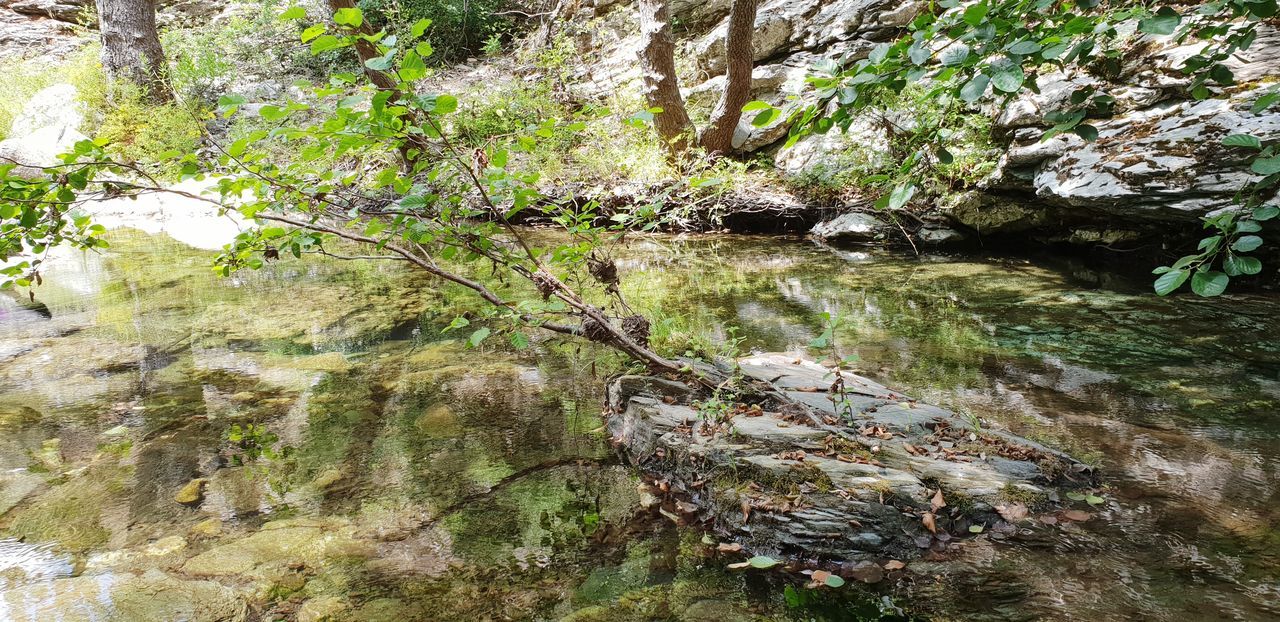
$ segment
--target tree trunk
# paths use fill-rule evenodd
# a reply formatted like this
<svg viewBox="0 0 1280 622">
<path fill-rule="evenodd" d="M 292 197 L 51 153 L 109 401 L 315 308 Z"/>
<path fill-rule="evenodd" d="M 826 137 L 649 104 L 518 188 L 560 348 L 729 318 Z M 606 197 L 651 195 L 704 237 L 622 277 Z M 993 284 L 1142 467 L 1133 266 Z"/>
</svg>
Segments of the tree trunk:
<svg viewBox="0 0 1280 622">
<path fill-rule="evenodd" d="M 673 157 L 679 157 L 688 149 L 693 130 L 677 80 L 674 58 L 674 43 L 667 0 L 639 0 L 640 29 L 644 44 L 640 54 L 641 67 L 647 105 L 651 108 L 661 108 L 661 112 L 655 113 L 654 123 L 658 134 Z"/>
<path fill-rule="evenodd" d="M 759 0 L 733 0 L 726 37 L 726 78 L 725 89 L 711 116 L 709 124 L 700 137 L 700 145 L 710 154 L 727 153 L 733 149 L 732 141 L 742 114 L 742 108 L 749 101 L 753 69 L 753 35 Z"/>
<path fill-rule="evenodd" d="M 385 72 L 369 68 L 364 62 L 380 56 L 376 46 L 370 42 L 361 40 L 357 42 L 354 46 L 365 73 L 372 83 L 378 88 L 384 90 L 393 90 L 397 83 L 393 77 Z M 328 0 L 328 5 L 332 13 L 345 8 L 357 8 L 354 0 Z M 367 21 L 363 21 L 357 30 L 358 34 L 370 35 L 375 34 Z"/>
<path fill-rule="evenodd" d="M 102 63 L 109 80 L 114 83 L 127 82 L 141 88 L 145 97 L 152 102 L 168 102 L 174 98 L 168 79 L 167 63 L 158 36 L 155 15 L 155 8 L 152 0 L 96 0 L 102 44 Z"/>
</svg>

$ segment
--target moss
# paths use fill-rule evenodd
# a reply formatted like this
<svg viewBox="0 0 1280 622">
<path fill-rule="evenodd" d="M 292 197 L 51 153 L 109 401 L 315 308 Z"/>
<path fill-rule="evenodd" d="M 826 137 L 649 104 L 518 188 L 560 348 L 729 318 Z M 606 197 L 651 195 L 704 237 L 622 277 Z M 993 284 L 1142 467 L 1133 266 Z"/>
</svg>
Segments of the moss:
<svg viewBox="0 0 1280 622">
<path fill-rule="evenodd" d="M 1005 485 L 999 492 L 1000 498 L 1007 501 L 1023 503 L 1028 506 L 1035 506 L 1043 503 L 1048 500 L 1048 496 L 1045 492 L 1021 486 L 1016 485 L 1011 482 Z"/>
</svg>

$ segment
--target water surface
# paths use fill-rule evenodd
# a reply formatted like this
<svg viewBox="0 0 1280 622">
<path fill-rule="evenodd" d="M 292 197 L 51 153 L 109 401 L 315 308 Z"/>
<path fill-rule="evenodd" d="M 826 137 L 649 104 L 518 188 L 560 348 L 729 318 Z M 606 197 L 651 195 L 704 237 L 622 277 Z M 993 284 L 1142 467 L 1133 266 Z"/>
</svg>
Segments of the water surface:
<svg viewBox="0 0 1280 622">
<path fill-rule="evenodd" d="M 498 337 L 477 352 L 441 329 L 473 307 L 469 298 L 394 265 L 332 261 L 280 262 L 263 271 L 219 280 L 207 266 L 211 256 L 159 236 L 121 234 L 107 254 L 62 257 L 39 293 L 42 308 L 0 300 L 0 619 L 72 619 L 90 609 L 124 616 L 197 615 L 181 608 L 196 600 L 234 616 L 247 601 L 264 620 L 326 614 L 354 620 L 604 620 L 868 619 L 895 615 L 895 605 L 922 617 L 1001 620 L 1056 619 L 1256 620 L 1280 616 L 1280 549 L 1277 471 L 1280 455 L 1280 314 L 1271 298 L 1238 295 L 1212 300 L 1150 296 L 1146 285 L 1072 265 L 986 257 L 917 257 L 821 249 L 803 242 L 741 238 L 642 238 L 617 251 L 629 298 L 655 320 L 657 343 L 709 353 L 738 338 L 741 351 L 802 350 L 822 329 L 821 313 L 839 316 L 838 353 L 859 355 L 859 371 L 991 426 L 1010 430 L 1101 464 L 1108 488 L 1091 521 L 1054 530 L 1032 542 L 996 543 L 981 537 L 933 566 L 922 561 L 908 586 L 851 588 L 842 596 L 819 594 L 792 608 L 777 577 L 726 571 L 696 531 L 642 509 L 635 476 L 615 462 L 600 431 L 601 384 L 621 363 L 592 348 L 538 338 L 530 350 L 506 348 Z"/>
</svg>

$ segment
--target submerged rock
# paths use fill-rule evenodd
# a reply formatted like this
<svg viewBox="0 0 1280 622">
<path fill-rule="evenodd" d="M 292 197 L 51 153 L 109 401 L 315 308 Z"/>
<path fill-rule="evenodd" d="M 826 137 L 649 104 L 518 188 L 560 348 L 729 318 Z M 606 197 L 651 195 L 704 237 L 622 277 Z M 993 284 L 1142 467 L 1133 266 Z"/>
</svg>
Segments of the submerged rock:
<svg viewBox="0 0 1280 622">
<path fill-rule="evenodd" d="M 239 622 L 246 619 L 248 612 L 247 600 L 233 589 L 208 581 L 178 579 L 158 570 L 151 570 L 140 576 L 112 574 L 75 577 L 24 586 L 0 593 L 0 617 L 11 622 L 42 622 L 53 620 L 64 622 L 132 622 L 146 620 L 182 620 L 188 622 Z"/>
<path fill-rule="evenodd" d="M 827 390 L 833 383 L 827 367 L 789 355 L 773 354 L 744 358 L 737 363 L 744 376 L 775 396 L 754 406 L 730 404 L 728 412 L 700 409 L 693 391 L 666 380 L 622 377 L 610 385 L 608 430 L 622 455 L 686 500 L 678 509 L 692 510 L 757 553 L 844 561 L 883 557 L 914 558 L 922 549 L 1004 523 L 1010 506 L 1052 498 L 1058 488 L 1092 484 L 1093 470 L 1063 454 L 1018 437 L 975 427 L 952 412 L 922 403 L 865 378 L 845 373 L 843 402 L 836 406 Z"/>
<path fill-rule="evenodd" d="M 182 487 L 174 496 L 174 500 L 180 504 L 194 506 L 198 505 L 204 500 L 204 492 L 207 480 L 203 478 L 198 478 L 192 480 Z"/>
</svg>

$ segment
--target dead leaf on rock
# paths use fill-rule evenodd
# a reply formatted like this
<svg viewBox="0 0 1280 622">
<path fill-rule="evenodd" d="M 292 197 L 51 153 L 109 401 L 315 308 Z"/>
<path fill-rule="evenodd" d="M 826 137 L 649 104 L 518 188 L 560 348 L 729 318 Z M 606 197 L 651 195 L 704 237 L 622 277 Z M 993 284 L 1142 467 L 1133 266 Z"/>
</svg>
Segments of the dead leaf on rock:
<svg viewBox="0 0 1280 622">
<path fill-rule="evenodd" d="M 1056 517 L 1049 515 L 1044 515 L 1039 518 L 1040 521 L 1045 524 L 1052 525 L 1057 524 L 1058 520 Z"/>
<path fill-rule="evenodd" d="M 749 519 L 751 511 L 751 502 L 747 499 L 743 499 L 740 504 L 743 515 L 743 524 L 747 523 Z"/>
<path fill-rule="evenodd" d="M 1015 522 L 1026 518 L 1028 514 L 1028 509 L 1026 505 L 1021 503 L 1008 503 L 995 506 L 995 508 L 1001 517 L 1010 522 Z"/>
<path fill-rule="evenodd" d="M 924 527 L 932 533 L 937 533 L 936 522 L 935 515 L 931 512 L 922 514 L 921 520 Z"/>
<path fill-rule="evenodd" d="M 903 569 L 907 566 L 904 562 L 897 560 L 891 560 L 886 562 L 884 566 L 885 569 L 890 571 Z"/>
<path fill-rule="evenodd" d="M 1063 518 L 1073 521 L 1082 522 L 1090 520 L 1092 518 L 1093 514 L 1080 510 L 1067 510 L 1062 513 Z"/>
<path fill-rule="evenodd" d="M 933 513 L 937 513 L 939 509 L 947 506 L 943 496 L 941 488 L 939 488 L 931 500 L 931 510 Z"/>
<path fill-rule="evenodd" d="M 750 566 L 750 562 L 741 562 L 737 563 L 732 563 L 727 565 L 727 569 L 742 569 L 746 568 Z"/>
<path fill-rule="evenodd" d="M 717 548 L 718 551 L 724 553 L 738 552 L 742 550 L 742 544 L 736 543 L 720 543 Z"/>
</svg>

